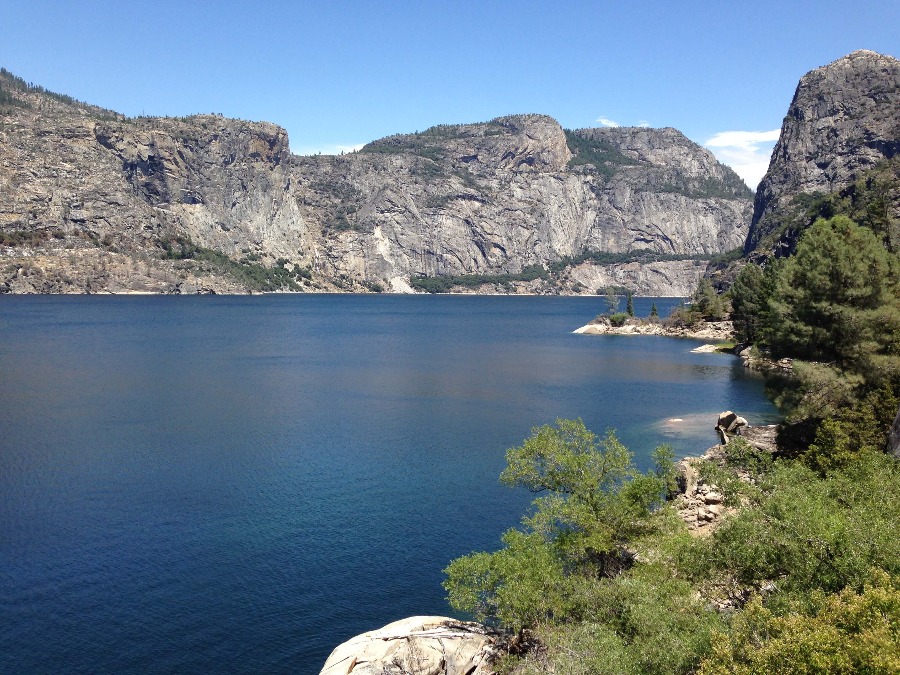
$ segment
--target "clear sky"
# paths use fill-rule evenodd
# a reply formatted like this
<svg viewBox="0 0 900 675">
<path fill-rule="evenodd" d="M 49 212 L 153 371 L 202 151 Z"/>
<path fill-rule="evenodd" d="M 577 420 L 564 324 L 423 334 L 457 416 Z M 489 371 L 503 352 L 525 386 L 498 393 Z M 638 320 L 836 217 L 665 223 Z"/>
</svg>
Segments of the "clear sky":
<svg viewBox="0 0 900 675">
<path fill-rule="evenodd" d="M 294 153 L 336 153 L 386 135 L 421 130 L 436 124 L 485 121 L 505 114 L 534 112 L 552 115 L 567 129 L 611 124 L 673 126 L 732 165 L 754 186 L 762 174 L 799 77 L 808 71 L 863 47 L 900 58 L 900 0 L 760 0 L 572 1 L 497 0 L 411 1 L 199 0 L 132 2 L 121 0 L 0 0 L 0 65 L 35 84 L 130 115 L 182 115 L 211 112 L 244 119 L 272 121 L 288 129 Z"/>
</svg>

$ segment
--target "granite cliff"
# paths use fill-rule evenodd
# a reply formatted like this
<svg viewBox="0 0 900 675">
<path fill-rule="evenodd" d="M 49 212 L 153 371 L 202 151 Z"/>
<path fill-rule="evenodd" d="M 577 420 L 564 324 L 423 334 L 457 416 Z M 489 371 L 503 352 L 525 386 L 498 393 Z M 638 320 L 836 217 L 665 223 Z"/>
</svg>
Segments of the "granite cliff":
<svg viewBox="0 0 900 675">
<path fill-rule="evenodd" d="M 438 127 L 416 134 L 391 137 L 367 145 L 359 152 L 339 157 L 297 157 L 295 175 L 303 197 L 305 219 L 323 223 L 322 248 L 315 268 L 333 277 L 342 275 L 389 280 L 397 290 L 414 277 L 471 274 L 517 274 L 528 266 L 577 257 L 587 251 L 622 253 L 643 249 L 663 254 L 710 256 L 740 246 L 744 223 L 749 217 L 748 192 L 733 173 L 674 129 L 597 129 L 566 132 L 552 118 L 536 115 L 503 117 L 489 123 Z"/>
<path fill-rule="evenodd" d="M 130 118 L 41 89 L 1 71 L 0 88 L 0 292 L 237 292 L 249 290 L 411 290 L 419 279 L 482 274 L 488 282 L 480 291 L 557 293 L 594 292 L 602 285 L 621 285 L 646 294 L 689 294 L 708 258 L 742 245 L 750 222 L 750 193 L 732 171 L 674 129 L 615 128 L 565 131 L 550 116 L 514 115 L 479 124 L 447 125 L 374 141 L 358 152 L 337 156 L 298 157 L 290 153 L 286 131 L 272 124 L 201 115 L 179 118 Z M 597 252 L 620 255 L 614 260 L 596 258 Z"/>
<path fill-rule="evenodd" d="M 792 251 L 800 232 L 808 225 L 807 210 L 816 197 L 835 193 L 849 198 L 858 180 L 871 181 L 877 173 L 896 173 L 890 162 L 900 151 L 900 60 L 870 51 L 860 50 L 810 72 L 801 78 L 783 123 L 779 140 L 774 149 L 768 170 L 756 193 L 752 223 L 745 246 L 745 253 L 786 254 Z M 900 216 L 900 205 L 895 194 L 888 208 L 893 210 L 893 218 Z"/>
</svg>

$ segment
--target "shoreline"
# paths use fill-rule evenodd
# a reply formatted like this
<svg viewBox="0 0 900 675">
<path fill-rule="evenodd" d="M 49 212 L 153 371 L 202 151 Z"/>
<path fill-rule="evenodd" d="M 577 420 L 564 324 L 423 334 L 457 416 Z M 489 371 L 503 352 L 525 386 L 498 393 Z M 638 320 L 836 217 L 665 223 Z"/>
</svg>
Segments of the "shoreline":
<svg viewBox="0 0 900 675">
<path fill-rule="evenodd" d="M 650 335 L 722 342 L 733 340 L 734 336 L 734 330 L 732 321 L 708 322 L 702 323 L 695 327 L 682 327 L 666 326 L 661 323 L 640 322 L 628 323 L 618 327 L 611 325 L 608 320 L 595 320 L 572 331 L 573 334 L 588 335 Z"/>
</svg>

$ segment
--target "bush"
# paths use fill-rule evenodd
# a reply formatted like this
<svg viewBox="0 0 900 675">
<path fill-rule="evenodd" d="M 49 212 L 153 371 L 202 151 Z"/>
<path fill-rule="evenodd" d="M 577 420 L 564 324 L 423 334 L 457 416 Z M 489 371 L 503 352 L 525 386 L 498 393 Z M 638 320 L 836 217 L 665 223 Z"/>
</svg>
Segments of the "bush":
<svg viewBox="0 0 900 675">
<path fill-rule="evenodd" d="M 625 324 L 629 317 L 627 313 L 618 312 L 618 313 L 613 314 L 608 317 L 611 325 L 615 327 L 620 327 Z"/>
<path fill-rule="evenodd" d="M 664 326 L 679 328 L 692 328 L 698 325 L 702 319 L 702 317 L 699 312 L 694 311 L 692 307 L 681 305 L 673 309 L 668 317 L 665 318 L 662 322 Z"/>
<path fill-rule="evenodd" d="M 900 574 L 900 540 L 896 535 L 896 524 L 900 519 L 900 462 L 882 453 L 859 453 L 852 465 L 822 477 L 800 463 L 780 461 L 758 481 L 759 488 L 740 512 L 722 524 L 707 541 L 696 541 L 682 560 L 683 570 L 697 580 L 730 578 L 743 587 L 758 588 L 773 581 L 780 592 L 776 597 L 801 599 L 818 589 L 832 594 L 846 587 L 861 590 L 871 567 L 878 567 L 894 575 Z"/>
<path fill-rule="evenodd" d="M 860 594 L 848 588 L 834 595 L 815 593 L 809 607 L 801 607 L 780 616 L 765 608 L 757 597 L 742 613 L 736 616 L 730 634 L 720 632 L 715 635 L 711 654 L 704 660 L 699 671 L 701 675 L 740 675 L 785 673 L 900 673 L 900 579 L 875 569 Z"/>
</svg>

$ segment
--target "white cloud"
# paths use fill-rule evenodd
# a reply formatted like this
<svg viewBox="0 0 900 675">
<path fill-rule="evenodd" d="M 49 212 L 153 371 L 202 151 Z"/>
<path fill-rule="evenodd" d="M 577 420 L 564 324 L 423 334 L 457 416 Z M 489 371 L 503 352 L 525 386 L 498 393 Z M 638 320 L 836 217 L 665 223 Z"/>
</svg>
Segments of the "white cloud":
<svg viewBox="0 0 900 675">
<path fill-rule="evenodd" d="M 705 147 L 709 148 L 719 161 L 731 167 L 751 188 L 755 189 L 767 170 L 774 143 L 779 139 L 780 129 L 775 129 L 768 131 L 727 131 L 718 133 L 704 143 Z"/>
<path fill-rule="evenodd" d="M 595 122 L 598 122 L 604 126 L 609 127 L 620 127 L 619 123 L 607 118 L 601 116 L 601 117 L 597 118 Z"/>
<path fill-rule="evenodd" d="M 291 146 L 291 153 L 298 155 L 315 155 L 319 154 L 326 155 L 338 155 L 360 150 L 365 144 L 363 143 L 353 145 L 337 144 L 314 147 L 308 146 L 295 148 Z"/>
<path fill-rule="evenodd" d="M 649 121 L 645 120 L 641 120 L 637 122 L 636 126 L 639 127 L 643 128 L 647 128 L 651 127 L 651 125 Z"/>
</svg>

